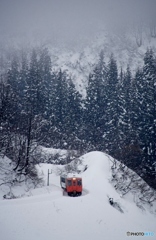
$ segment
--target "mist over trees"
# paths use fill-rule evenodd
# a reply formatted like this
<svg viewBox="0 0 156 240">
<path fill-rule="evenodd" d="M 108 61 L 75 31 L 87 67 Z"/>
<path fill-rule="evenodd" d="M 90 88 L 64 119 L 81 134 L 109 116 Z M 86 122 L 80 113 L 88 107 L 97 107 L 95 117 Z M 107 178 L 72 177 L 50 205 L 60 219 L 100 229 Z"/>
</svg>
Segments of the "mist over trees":
<svg viewBox="0 0 156 240">
<path fill-rule="evenodd" d="M 15 170 L 21 171 L 26 170 L 30 164 L 35 164 L 38 160 L 32 155 L 34 148 L 38 145 L 43 145 L 49 147 L 78 150 L 84 152 L 95 150 L 104 151 L 111 155 L 122 162 L 135 171 L 147 181 L 150 186 L 155 187 L 156 182 L 155 173 L 155 169 L 156 147 L 155 143 L 156 135 L 156 58 L 152 50 L 148 49 L 144 57 L 144 66 L 136 71 L 133 77 L 129 65 L 124 73 L 122 69 L 118 69 L 117 63 L 112 53 L 108 63 L 105 62 L 104 50 L 99 55 L 99 59 L 93 70 L 89 75 L 85 100 L 77 90 L 70 76 L 64 70 L 54 71 L 49 52 L 47 49 L 33 49 L 30 55 L 23 51 L 19 56 L 15 53 L 11 61 L 10 68 L 6 71 L 1 73 L 0 80 L 0 155 L 6 155 L 12 159 L 16 164 Z"/>
</svg>

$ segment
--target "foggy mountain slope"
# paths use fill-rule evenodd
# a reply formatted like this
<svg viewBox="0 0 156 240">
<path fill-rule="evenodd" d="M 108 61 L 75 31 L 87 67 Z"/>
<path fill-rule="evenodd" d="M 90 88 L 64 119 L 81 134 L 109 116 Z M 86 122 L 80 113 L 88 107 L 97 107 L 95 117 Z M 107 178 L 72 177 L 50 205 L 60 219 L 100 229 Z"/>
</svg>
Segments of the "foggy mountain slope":
<svg viewBox="0 0 156 240">
<path fill-rule="evenodd" d="M 145 32 L 142 32 L 142 36 L 140 36 L 141 45 L 139 47 L 137 38 L 135 35 L 135 29 L 132 30 L 125 33 L 115 33 L 104 31 L 100 32 L 86 47 L 82 48 L 78 51 L 76 46 L 74 50 L 69 47 L 64 49 L 58 49 L 60 48 L 53 49 L 49 44 L 49 48 L 51 51 L 52 61 L 54 68 L 61 68 L 68 71 L 71 75 L 74 80 L 78 90 L 82 91 L 86 87 L 89 74 L 93 69 L 99 58 L 99 54 L 101 50 L 104 50 L 105 57 L 105 61 L 107 64 L 112 53 L 117 61 L 118 67 L 126 70 L 127 66 L 131 66 L 130 67 L 133 73 L 138 67 L 142 67 L 143 63 L 143 58 L 145 53 L 148 48 L 152 48 L 155 53 L 156 51 L 156 38 L 153 38 Z M 81 42 L 78 44 L 81 45 Z"/>
<path fill-rule="evenodd" d="M 152 47 L 156 52 L 156 5 L 155 0 L 134 0 L 130 1 L 126 0 L 91 0 L 88 5 L 88 1 L 77 1 L 69 0 L 65 1 L 59 0 L 54 0 L 24 1 L 16 0 L 13 2 L 9 0 L 0 0 L 0 53 L 1 57 L 0 64 L 0 71 L 9 67 L 11 54 L 24 49 L 28 52 L 31 47 L 48 47 L 51 51 L 53 67 L 67 69 L 74 79 L 78 89 L 84 92 L 83 88 L 86 88 L 86 80 L 96 61 L 97 61 L 99 52 L 104 49 L 106 61 L 107 61 L 112 52 L 120 67 L 126 68 L 128 63 L 133 70 L 141 65 L 143 56 L 148 47 Z"/>
<path fill-rule="evenodd" d="M 151 36 L 149 31 L 146 27 L 140 32 L 138 32 L 138 28 L 131 28 L 126 30 L 123 32 L 118 32 L 105 30 L 101 30 L 91 38 L 82 36 L 78 38 L 76 42 L 73 39 L 73 42 L 61 42 L 54 43 L 52 38 L 46 39 L 41 40 L 40 38 L 37 39 L 33 36 L 30 41 L 28 37 L 26 43 L 22 43 L 22 39 L 17 37 L 13 37 L 9 40 L 3 41 L 1 43 L 1 47 L 0 52 L 3 59 L 1 57 L 1 69 L 9 67 L 10 58 L 12 54 L 16 53 L 20 53 L 22 49 L 28 53 L 33 47 L 42 48 L 47 47 L 51 55 L 52 65 L 53 69 L 57 70 L 61 68 L 62 69 L 67 71 L 74 81 L 78 90 L 83 94 L 85 94 L 85 89 L 87 85 L 87 80 L 90 72 L 91 72 L 98 60 L 100 51 L 103 50 L 105 57 L 105 61 L 107 64 L 112 53 L 117 61 L 118 67 L 126 70 L 127 66 L 129 65 L 132 71 L 135 71 L 138 67 L 142 67 L 143 62 L 143 58 L 147 48 L 152 48 L 155 53 L 156 51 L 156 38 Z"/>
</svg>

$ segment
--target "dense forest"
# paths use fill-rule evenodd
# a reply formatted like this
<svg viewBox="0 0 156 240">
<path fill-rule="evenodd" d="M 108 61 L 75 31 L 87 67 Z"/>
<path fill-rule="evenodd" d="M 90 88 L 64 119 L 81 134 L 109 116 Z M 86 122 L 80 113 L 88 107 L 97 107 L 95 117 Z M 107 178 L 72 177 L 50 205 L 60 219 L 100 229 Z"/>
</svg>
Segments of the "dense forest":
<svg viewBox="0 0 156 240">
<path fill-rule="evenodd" d="M 156 184 L 156 76 L 156 58 L 152 50 L 148 49 L 144 57 L 144 65 L 136 70 L 135 74 L 131 74 L 131 70 L 128 65 L 126 71 L 118 68 L 117 63 L 113 55 L 110 56 L 109 62 L 105 62 L 105 55 L 104 50 L 100 52 L 98 61 L 93 70 L 89 75 L 85 98 L 77 91 L 71 77 L 67 71 L 59 70 L 55 70 L 51 61 L 50 55 L 47 49 L 33 49 L 30 54 L 25 52 L 13 55 L 10 62 L 10 66 L 6 71 L 2 71 L 0 77 L 0 155 L 5 155 L 11 158 L 16 164 L 15 170 L 23 170 L 33 163 L 33 158 L 31 157 L 33 146 L 42 145 L 48 147 L 78 150 L 82 152 L 86 152 L 94 150 L 104 151 L 125 164 L 139 174 L 151 187 L 155 188 Z"/>
</svg>

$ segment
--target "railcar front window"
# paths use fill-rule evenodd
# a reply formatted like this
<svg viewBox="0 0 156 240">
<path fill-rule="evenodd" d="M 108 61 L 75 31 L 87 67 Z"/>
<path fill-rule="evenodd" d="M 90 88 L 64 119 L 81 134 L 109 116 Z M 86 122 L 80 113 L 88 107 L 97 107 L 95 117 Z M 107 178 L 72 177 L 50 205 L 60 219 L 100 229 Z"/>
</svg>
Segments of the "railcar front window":
<svg viewBox="0 0 156 240">
<path fill-rule="evenodd" d="M 68 186 L 71 186 L 72 184 L 71 180 L 68 180 Z"/>
<path fill-rule="evenodd" d="M 81 186 L 82 184 L 81 180 L 77 180 L 77 185 Z"/>
</svg>

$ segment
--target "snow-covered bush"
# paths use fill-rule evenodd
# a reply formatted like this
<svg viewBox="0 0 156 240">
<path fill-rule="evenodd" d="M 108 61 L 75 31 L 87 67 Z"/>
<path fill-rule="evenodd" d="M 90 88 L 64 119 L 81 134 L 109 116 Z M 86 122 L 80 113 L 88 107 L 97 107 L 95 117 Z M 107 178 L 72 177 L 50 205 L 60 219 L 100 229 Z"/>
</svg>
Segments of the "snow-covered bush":
<svg viewBox="0 0 156 240">
<path fill-rule="evenodd" d="M 111 182 L 117 191 L 120 192 L 120 193 L 122 197 L 129 193 L 132 193 L 133 195 L 134 200 L 137 206 L 143 210 L 144 209 L 143 205 L 146 204 L 150 206 L 151 207 L 155 204 L 156 200 L 156 191 L 149 186 L 145 181 L 134 172 L 126 166 L 123 164 L 114 159 L 111 158 L 112 162 L 111 171 L 112 173 Z"/>
<path fill-rule="evenodd" d="M 22 171 L 14 170 L 15 166 L 15 163 L 6 157 L 2 157 L 4 158 L 0 158 L 0 198 L 2 197 L 5 199 L 10 199 L 20 197 L 31 189 L 32 189 L 43 186 L 43 181 L 41 176 L 39 176 L 36 167 L 33 165 L 31 165 Z"/>
</svg>

